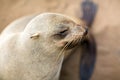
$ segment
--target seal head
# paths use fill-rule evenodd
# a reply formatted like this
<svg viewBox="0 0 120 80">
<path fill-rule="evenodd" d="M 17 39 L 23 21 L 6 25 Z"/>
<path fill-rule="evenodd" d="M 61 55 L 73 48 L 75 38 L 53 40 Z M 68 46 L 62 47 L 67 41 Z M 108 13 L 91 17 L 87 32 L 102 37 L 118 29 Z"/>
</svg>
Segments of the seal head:
<svg viewBox="0 0 120 80">
<path fill-rule="evenodd" d="M 0 47 L 0 66 L 0 74 L 5 76 L 3 76 L 2 75 L 1 80 L 58 80 L 63 60 L 64 57 L 66 53 L 70 53 L 75 47 L 77 45 L 81 42 L 82 38 L 86 35 L 86 28 L 83 26 L 79 24 L 78 24 L 72 19 L 64 15 L 59 14 L 55 13 L 44 13 L 35 17 L 23 28 L 24 30 L 20 32 L 16 33 L 8 34 L 9 36 L 4 37 L 4 41 L 1 37 L 1 41 L 2 40 L 0 44 L 3 47 Z"/>
</svg>

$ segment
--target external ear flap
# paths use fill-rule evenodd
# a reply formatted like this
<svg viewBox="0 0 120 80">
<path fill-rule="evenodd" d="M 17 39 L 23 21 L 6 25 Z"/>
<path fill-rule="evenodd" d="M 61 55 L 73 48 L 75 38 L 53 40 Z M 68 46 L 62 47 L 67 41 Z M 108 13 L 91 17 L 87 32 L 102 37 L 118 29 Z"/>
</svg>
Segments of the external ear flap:
<svg viewBox="0 0 120 80">
<path fill-rule="evenodd" d="M 35 39 L 38 39 L 40 37 L 40 33 L 36 33 L 34 34 L 29 38 Z"/>
</svg>

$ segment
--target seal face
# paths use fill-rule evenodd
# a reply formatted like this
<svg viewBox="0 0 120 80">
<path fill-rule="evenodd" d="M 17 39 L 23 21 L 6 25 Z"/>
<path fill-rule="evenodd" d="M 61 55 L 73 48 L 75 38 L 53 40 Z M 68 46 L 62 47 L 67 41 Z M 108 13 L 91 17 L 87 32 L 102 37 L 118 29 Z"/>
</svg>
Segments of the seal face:
<svg viewBox="0 0 120 80">
<path fill-rule="evenodd" d="M 0 79 L 3 80 L 58 80 L 61 67 L 63 60 L 64 57 L 66 53 L 70 53 L 75 47 L 77 45 L 81 42 L 82 38 L 86 35 L 86 28 L 83 26 L 79 24 L 78 24 L 70 18 L 64 15 L 59 14 L 55 13 L 43 13 L 31 19 L 30 22 L 29 21 L 25 27 L 24 25 L 23 31 L 21 31 L 17 33 L 12 33 L 4 36 L 3 37 L 1 33 L 0 42 L 0 52 Z M 9 28 L 12 26 L 8 26 Z M 9 29 L 6 30 L 9 31 Z M 5 35 L 5 30 L 4 33 Z"/>
</svg>

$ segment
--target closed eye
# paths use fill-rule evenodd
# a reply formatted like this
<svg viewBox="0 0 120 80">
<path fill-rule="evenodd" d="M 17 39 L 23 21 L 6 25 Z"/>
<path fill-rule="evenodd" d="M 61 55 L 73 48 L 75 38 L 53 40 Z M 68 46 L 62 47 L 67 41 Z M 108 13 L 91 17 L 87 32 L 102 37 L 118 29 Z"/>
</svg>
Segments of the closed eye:
<svg viewBox="0 0 120 80">
<path fill-rule="evenodd" d="M 67 32 L 69 30 L 66 30 L 68 29 L 64 30 L 60 32 L 59 33 L 59 34 L 63 34 Z"/>
<path fill-rule="evenodd" d="M 54 35 L 56 38 L 57 39 L 62 39 L 66 37 L 69 31 L 70 30 L 66 29 L 64 30 L 63 30 Z"/>
</svg>

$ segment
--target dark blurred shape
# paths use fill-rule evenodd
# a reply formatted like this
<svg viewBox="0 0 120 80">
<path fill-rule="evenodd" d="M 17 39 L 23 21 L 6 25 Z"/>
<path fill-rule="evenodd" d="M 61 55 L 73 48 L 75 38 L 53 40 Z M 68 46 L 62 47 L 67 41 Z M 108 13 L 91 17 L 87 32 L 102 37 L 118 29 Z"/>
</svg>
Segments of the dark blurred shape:
<svg viewBox="0 0 120 80">
<path fill-rule="evenodd" d="M 80 63 L 80 80 L 90 80 L 91 77 L 94 70 L 94 68 L 96 60 L 96 54 L 97 56 L 96 49 L 96 43 L 93 36 L 91 34 L 90 37 L 87 39 L 83 41 L 81 47 L 82 45 L 82 50 L 81 48 L 82 52 Z"/>
<path fill-rule="evenodd" d="M 81 18 L 81 19 L 85 21 L 87 25 L 87 26 L 91 27 L 95 17 L 97 10 L 97 5 L 91 0 L 83 0 L 82 5 L 81 3 L 82 13 L 83 14 Z"/>
<path fill-rule="evenodd" d="M 82 54 L 80 62 L 80 80 L 90 80 L 91 77 L 94 70 L 94 68 L 96 60 L 97 53 L 96 50 L 96 43 L 93 35 L 91 34 L 89 34 L 89 37 L 85 40 L 82 42 Z M 98 9 L 96 4 L 91 0 L 83 0 L 82 5 L 81 3 L 82 13 L 83 14 L 81 18 L 86 24 L 88 27 L 88 28 L 92 28 L 91 27 L 94 21 L 95 15 L 96 17 L 97 9 Z"/>
</svg>

